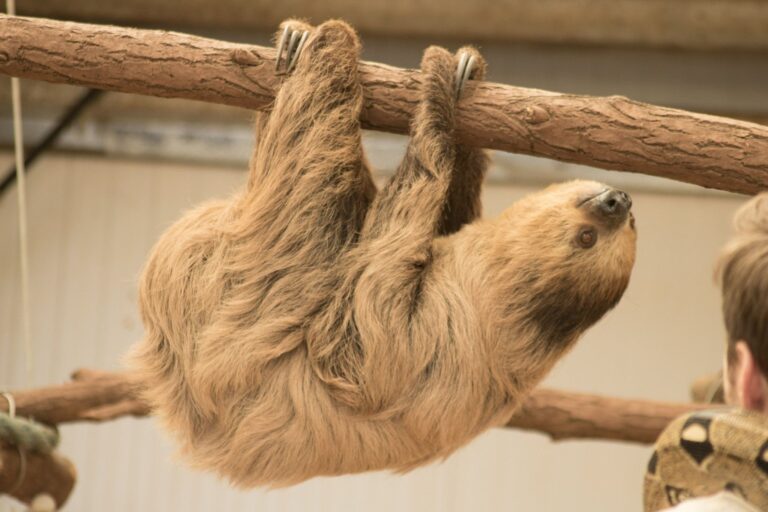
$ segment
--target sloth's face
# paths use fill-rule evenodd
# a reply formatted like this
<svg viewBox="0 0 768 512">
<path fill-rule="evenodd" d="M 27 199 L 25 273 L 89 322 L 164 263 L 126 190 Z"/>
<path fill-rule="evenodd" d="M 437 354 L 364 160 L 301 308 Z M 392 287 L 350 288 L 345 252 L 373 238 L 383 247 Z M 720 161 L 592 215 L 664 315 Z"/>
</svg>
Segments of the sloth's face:
<svg viewBox="0 0 768 512">
<path fill-rule="evenodd" d="M 616 242 L 616 237 L 634 240 L 635 222 L 631 209 L 632 203 L 631 197 L 624 192 L 597 182 L 577 180 L 554 185 L 523 198 L 504 213 L 503 218 L 517 233 L 521 228 L 534 235 L 525 237 L 530 242 L 539 242 L 561 246 L 564 241 L 569 240 L 571 246 L 586 251 Z"/>
<path fill-rule="evenodd" d="M 501 243 L 499 256 L 505 260 L 506 276 L 519 295 L 522 291 L 526 302 L 511 305 L 514 311 L 522 312 L 545 327 L 554 329 L 559 337 L 582 330 L 592 324 L 617 303 L 627 286 L 635 258 L 636 231 L 631 198 L 625 193 L 600 183 L 589 181 L 573 181 L 551 186 L 524 198 L 516 203 L 503 214 L 500 220 Z"/>
<path fill-rule="evenodd" d="M 634 261 L 636 235 L 635 220 L 631 211 L 632 201 L 627 193 L 597 182 L 577 180 L 550 186 L 519 201 L 504 213 L 501 220 L 507 240 L 514 243 L 509 245 L 512 250 L 522 256 L 529 251 L 531 257 L 537 256 L 542 261 L 557 267 L 567 267 L 596 266 L 594 277 L 598 277 L 618 262 L 628 273 Z"/>
<path fill-rule="evenodd" d="M 563 189 L 566 212 L 569 205 L 577 210 L 577 217 L 581 217 L 583 224 L 579 226 L 573 244 L 584 251 L 595 248 L 601 239 L 606 239 L 608 244 L 617 243 L 624 245 L 636 239 L 634 215 L 631 211 L 632 203 L 631 197 L 625 192 L 594 182 L 572 182 L 559 186 Z M 634 252 L 634 244 L 631 251 Z"/>
</svg>

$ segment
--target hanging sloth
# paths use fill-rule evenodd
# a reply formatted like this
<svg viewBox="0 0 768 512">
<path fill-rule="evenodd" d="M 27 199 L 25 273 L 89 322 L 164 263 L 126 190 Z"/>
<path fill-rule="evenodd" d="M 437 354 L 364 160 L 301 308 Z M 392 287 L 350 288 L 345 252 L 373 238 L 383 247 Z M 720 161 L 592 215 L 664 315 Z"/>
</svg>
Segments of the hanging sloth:
<svg viewBox="0 0 768 512">
<path fill-rule="evenodd" d="M 196 467 L 214 470 L 240 486 L 286 486 L 312 477 L 384 469 L 405 470 L 448 455 L 487 428 L 505 423 L 525 396 L 585 331 L 617 303 L 627 286 L 634 260 L 636 235 L 628 195 L 595 182 L 576 181 L 554 186 L 520 200 L 495 220 L 481 220 L 479 195 L 487 164 L 485 152 L 457 143 L 454 132 L 456 102 L 468 79 L 482 80 L 486 64 L 473 48 L 463 48 L 456 57 L 440 47 L 430 47 L 423 56 L 419 103 L 412 122 L 410 146 L 393 179 L 378 193 L 361 147 L 360 114 L 364 98 L 357 70 L 360 46 L 355 32 L 343 22 L 331 21 L 314 28 L 291 20 L 285 23 L 278 59 L 291 72 L 278 93 L 271 113 L 257 118 L 258 141 L 246 186 L 231 199 L 207 203 L 186 214 L 163 235 L 153 250 L 141 280 L 140 304 L 147 335 L 133 350 L 132 361 L 152 408 L 179 442 L 185 457 Z"/>
</svg>

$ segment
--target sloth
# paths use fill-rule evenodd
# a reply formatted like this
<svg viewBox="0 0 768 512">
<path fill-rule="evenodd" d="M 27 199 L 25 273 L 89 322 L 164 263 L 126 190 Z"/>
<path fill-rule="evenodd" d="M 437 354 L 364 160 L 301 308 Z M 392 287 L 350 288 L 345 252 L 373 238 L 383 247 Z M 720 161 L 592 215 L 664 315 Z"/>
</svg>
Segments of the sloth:
<svg viewBox="0 0 768 512">
<path fill-rule="evenodd" d="M 292 19 L 284 23 L 277 61 L 286 76 L 269 113 L 256 117 L 257 140 L 246 184 L 233 197 L 196 207 L 168 229 L 153 249 L 140 281 L 140 306 L 146 334 L 131 352 L 131 364 L 146 400 L 180 446 L 180 454 L 193 466 L 214 471 L 241 487 L 291 485 L 312 477 L 386 469 L 402 471 L 445 457 L 488 428 L 505 423 L 530 391 L 583 333 L 618 302 L 627 286 L 634 261 L 636 233 L 628 194 L 589 180 L 555 185 L 521 199 L 496 219 L 480 219 L 480 192 L 488 161 L 485 151 L 464 145 L 455 137 L 456 105 L 485 76 L 485 62 L 476 50 L 467 46 L 454 55 L 439 47 L 428 47 L 422 59 L 418 100 L 405 157 L 388 184 L 377 191 L 361 145 L 362 89 L 358 69 L 360 46 L 356 33 L 342 21 L 329 21 L 315 28 Z"/>
</svg>

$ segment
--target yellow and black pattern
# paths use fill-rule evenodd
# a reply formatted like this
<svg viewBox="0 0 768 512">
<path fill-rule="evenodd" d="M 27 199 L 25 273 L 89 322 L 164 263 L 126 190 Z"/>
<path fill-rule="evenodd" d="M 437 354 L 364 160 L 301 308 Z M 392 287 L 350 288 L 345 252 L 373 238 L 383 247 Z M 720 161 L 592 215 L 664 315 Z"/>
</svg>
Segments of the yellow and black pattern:
<svg viewBox="0 0 768 512">
<path fill-rule="evenodd" d="M 720 409 L 692 413 L 678 418 L 669 425 L 658 439 L 645 476 L 644 503 L 646 512 L 659 511 L 691 498 L 711 495 L 725 490 L 735 493 L 761 510 L 768 510 L 768 416 L 744 410 Z"/>
</svg>

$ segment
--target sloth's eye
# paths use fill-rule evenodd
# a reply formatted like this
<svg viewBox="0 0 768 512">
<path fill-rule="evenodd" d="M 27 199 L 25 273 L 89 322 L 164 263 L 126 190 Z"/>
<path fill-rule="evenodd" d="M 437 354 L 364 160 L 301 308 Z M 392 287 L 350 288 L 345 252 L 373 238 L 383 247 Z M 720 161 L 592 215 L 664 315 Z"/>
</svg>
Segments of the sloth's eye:
<svg viewBox="0 0 768 512">
<path fill-rule="evenodd" d="M 582 227 L 579 231 L 577 238 L 577 241 L 580 247 L 586 249 L 590 248 L 594 246 L 597 240 L 597 234 L 596 230 L 592 227 Z"/>
</svg>

